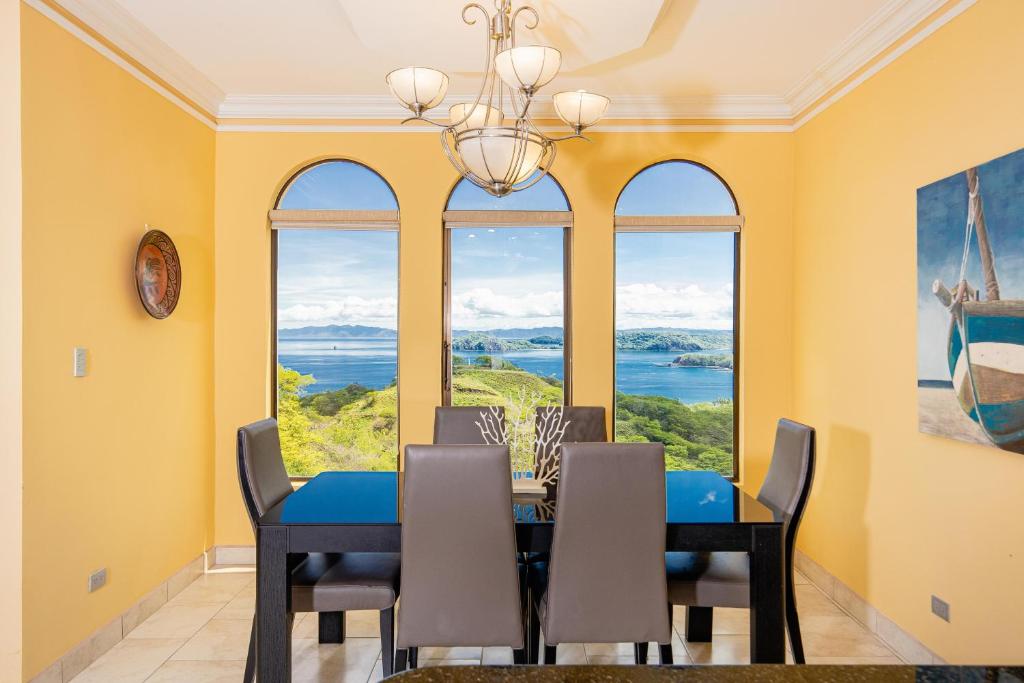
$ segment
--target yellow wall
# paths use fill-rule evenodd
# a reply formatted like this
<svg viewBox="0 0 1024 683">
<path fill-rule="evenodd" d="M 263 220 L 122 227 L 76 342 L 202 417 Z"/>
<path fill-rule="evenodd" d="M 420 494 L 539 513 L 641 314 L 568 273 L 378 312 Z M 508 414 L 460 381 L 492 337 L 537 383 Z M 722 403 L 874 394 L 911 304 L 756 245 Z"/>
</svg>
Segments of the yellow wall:
<svg viewBox="0 0 1024 683">
<path fill-rule="evenodd" d="M 796 132 L 796 216 L 794 264 L 794 404 L 796 415 L 819 429 L 820 463 L 800 545 L 812 557 L 949 662 L 1024 662 L 1024 517 L 1021 512 L 1024 460 L 1018 455 L 917 433 L 916 372 L 916 188 L 1024 146 L 1024 93 L 1020 72 L 1024 59 L 1024 1 L 982 0 Z M 929 597 L 933 592 L 951 603 L 952 624 L 931 616 Z"/>
<path fill-rule="evenodd" d="M 24 675 L 31 677 L 198 555 L 212 542 L 212 369 L 214 132 L 32 9 L 22 6 L 24 201 Z M 146 315 L 135 293 L 132 268 L 136 247 L 147 223 L 165 229 L 175 240 L 183 266 L 183 295 L 171 318 L 160 322 Z M 72 378 L 72 348 L 78 344 L 89 348 L 89 377 Z M 86 592 L 88 574 L 102 566 L 109 569 L 108 585 L 92 595 Z"/>
<path fill-rule="evenodd" d="M 0 0 L 0 206 L 4 207 L 0 221 L 0 360 L 0 375 L 5 379 L 0 386 L 0 488 L 0 518 L 5 520 L 0 536 L 0 547 L 4 548 L 4 562 L 0 563 L 0 682 L 20 681 L 22 636 L 21 618 L 22 542 L 22 333 L 21 244 L 22 233 L 20 11 L 20 0 Z"/>
<path fill-rule="evenodd" d="M 236 427 L 269 414 L 270 342 L 270 238 L 266 215 L 283 181 L 311 160 L 334 156 L 362 161 L 381 173 L 396 190 L 401 212 L 399 331 L 400 399 L 400 435 L 403 443 L 427 442 L 431 437 L 433 408 L 440 400 L 442 209 L 456 176 L 441 152 L 436 134 L 400 133 L 218 133 L 217 148 L 215 368 L 216 380 L 216 544 L 251 544 L 254 540 L 239 497 L 234 455 Z M 741 445 L 745 480 L 759 485 L 768 459 L 775 420 L 787 411 L 790 401 L 791 226 L 793 189 L 792 135 L 739 133 L 593 134 L 594 143 L 563 143 L 555 171 L 575 211 L 573 274 L 574 403 L 611 407 L 613 356 L 612 340 L 613 208 L 618 192 L 634 173 L 650 163 L 669 158 L 685 158 L 705 163 L 723 175 L 735 192 L 747 221 L 744 233 L 741 316 Z"/>
</svg>

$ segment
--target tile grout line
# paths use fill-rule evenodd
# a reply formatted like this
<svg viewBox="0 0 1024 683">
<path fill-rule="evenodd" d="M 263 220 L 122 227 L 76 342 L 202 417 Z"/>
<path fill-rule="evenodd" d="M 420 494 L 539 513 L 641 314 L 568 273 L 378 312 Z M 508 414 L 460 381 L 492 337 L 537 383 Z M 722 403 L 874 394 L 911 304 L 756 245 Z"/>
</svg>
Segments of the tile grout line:
<svg viewBox="0 0 1024 683">
<path fill-rule="evenodd" d="M 245 590 L 247 586 L 243 586 L 224 603 L 221 608 L 210 617 L 205 620 L 191 636 L 182 639 L 183 643 L 169 653 L 144 680 L 143 683 L 153 678 L 165 664 L 171 661 L 172 657 L 194 639 L 202 629 L 206 627 L 227 605 Z M 176 597 L 182 593 L 198 581 L 204 576 L 216 575 L 205 571 L 197 577 L 174 596 Z M 160 608 L 137 625 L 136 629 L 140 627 L 153 617 L 162 609 L 168 606 L 173 597 L 162 604 Z M 98 658 L 74 677 L 76 678 L 88 671 Z M 219 604 L 215 602 L 209 603 L 193 603 L 196 605 Z M 127 635 L 122 637 L 119 643 L 129 639 Z M 132 640 L 145 640 L 140 637 Z M 186 661 L 198 661 L 196 660 L 182 660 Z M 179 606 L 188 606 L 188 605 L 176 605 Z M 177 606 L 169 605 L 173 608 Z M 70 683 L 74 683 L 72 678 Z"/>
<path fill-rule="evenodd" d="M 822 589 L 808 579 L 807 585 L 813 588 L 823 597 L 831 603 L 846 616 L 847 616 L 864 629 L 864 631 L 872 636 L 886 649 L 903 664 L 907 664 L 906 660 L 875 632 L 870 629 L 868 625 L 860 621 L 853 613 L 848 611 L 840 604 L 832 598 L 827 595 Z"/>
</svg>

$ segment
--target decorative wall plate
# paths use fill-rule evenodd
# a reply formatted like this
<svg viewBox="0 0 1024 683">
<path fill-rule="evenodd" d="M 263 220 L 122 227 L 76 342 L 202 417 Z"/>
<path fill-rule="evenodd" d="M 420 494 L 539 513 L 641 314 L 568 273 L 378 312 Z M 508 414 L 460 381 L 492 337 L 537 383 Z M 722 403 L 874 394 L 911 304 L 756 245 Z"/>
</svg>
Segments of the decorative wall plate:
<svg viewBox="0 0 1024 683">
<path fill-rule="evenodd" d="M 143 236 L 138 248 L 135 266 L 135 274 L 138 293 L 143 306 L 150 315 L 158 319 L 163 319 L 169 316 L 175 308 L 179 299 L 181 284 L 181 269 L 178 254 L 170 236 L 159 230 L 150 230 Z"/>
</svg>

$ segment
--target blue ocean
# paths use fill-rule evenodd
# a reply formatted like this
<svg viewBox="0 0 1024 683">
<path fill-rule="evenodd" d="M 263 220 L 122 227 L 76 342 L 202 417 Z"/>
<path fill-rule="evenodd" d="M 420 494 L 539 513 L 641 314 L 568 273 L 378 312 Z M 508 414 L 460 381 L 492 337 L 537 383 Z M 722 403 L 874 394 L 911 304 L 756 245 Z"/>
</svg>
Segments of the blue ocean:
<svg viewBox="0 0 1024 683">
<path fill-rule="evenodd" d="M 284 366 L 316 378 L 316 383 L 305 389 L 309 393 L 337 390 L 354 382 L 376 390 L 385 387 L 395 379 L 397 364 L 397 347 L 395 339 L 283 340 L 279 342 L 279 361 Z M 690 367 L 684 368 L 665 366 L 681 354 L 677 351 L 621 351 L 616 354 L 616 390 L 629 394 L 666 396 L 687 404 L 704 403 L 733 397 L 733 370 Z M 454 353 L 470 362 L 478 355 L 499 356 L 531 373 L 563 379 L 563 353 L 561 349 L 534 349 L 497 354 L 463 351 Z"/>
</svg>

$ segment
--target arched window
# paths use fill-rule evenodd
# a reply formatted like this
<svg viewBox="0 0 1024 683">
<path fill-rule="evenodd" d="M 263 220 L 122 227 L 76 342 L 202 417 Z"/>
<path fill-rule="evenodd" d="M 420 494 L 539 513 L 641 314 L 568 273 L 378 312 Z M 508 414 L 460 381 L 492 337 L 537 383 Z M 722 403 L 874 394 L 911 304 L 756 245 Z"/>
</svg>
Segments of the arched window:
<svg viewBox="0 0 1024 683">
<path fill-rule="evenodd" d="M 569 267 L 572 219 L 571 207 L 560 185 L 549 175 L 529 189 L 497 199 L 464 179 L 452 190 L 444 215 L 445 242 L 444 259 L 444 402 L 449 405 L 505 405 L 511 420 L 527 419 L 532 426 L 532 414 L 519 416 L 536 406 L 571 402 Z"/>
<path fill-rule="evenodd" d="M 619 195 L 615 212 L 616 241 L 615 328 L 615 434 L 618 441 L 657 441 L 665 443 L 668 469 L 713 470 L 733 479 L 737 474 L 737 321 L 739 242 L 743 220 L 731 190 L 717 174 L 702 165 L 686 161 L 668 161 L 645 168 L 632 178 Z"/>
<path fill-rule="evenodd" d="M 373 170 L 349 160 L 327 160 L 304 168 L 287 182 L 270 217 L 272 230 L 275 407 L 287 471 L 294 477 L 310 477 L 324 470 L 397 470 L 398 454 L 397 348 L 398 338 L 398 202 L 388 183 Z"/>
</svg>

